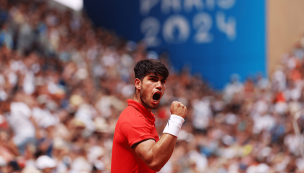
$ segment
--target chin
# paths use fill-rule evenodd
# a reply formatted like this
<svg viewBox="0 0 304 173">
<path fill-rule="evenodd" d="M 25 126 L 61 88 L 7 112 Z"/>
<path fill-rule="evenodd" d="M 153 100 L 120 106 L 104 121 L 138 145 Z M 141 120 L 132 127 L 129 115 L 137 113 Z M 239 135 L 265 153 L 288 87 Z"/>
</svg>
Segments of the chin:
<svg viewBox="0 0 304 173">
<path fill-rule="evenodd" d="M 158 107 L 158 105 L 154 106 L 153 105 L 152 109 L 157 109 Z"/>
<path fill-rule="evenodd" d="M 151 104 L 150 107 L 152 109 L 157 109 L 159 105 L 159 103 L 155 104 Z"/>
</svg>

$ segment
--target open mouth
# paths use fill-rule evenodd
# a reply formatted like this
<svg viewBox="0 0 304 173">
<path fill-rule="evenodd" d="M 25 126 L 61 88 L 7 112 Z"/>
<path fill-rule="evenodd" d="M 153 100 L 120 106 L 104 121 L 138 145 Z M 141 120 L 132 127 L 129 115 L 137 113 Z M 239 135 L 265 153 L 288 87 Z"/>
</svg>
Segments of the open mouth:
<svg viewBox="0 0 304 173">
<path fill-rule="evenodd" d="M 153 100 L 156 101 L 158 101 L 160 99 L 161 95 L 162 94 L 156 93 L 153 95 Z"/>
</svg>

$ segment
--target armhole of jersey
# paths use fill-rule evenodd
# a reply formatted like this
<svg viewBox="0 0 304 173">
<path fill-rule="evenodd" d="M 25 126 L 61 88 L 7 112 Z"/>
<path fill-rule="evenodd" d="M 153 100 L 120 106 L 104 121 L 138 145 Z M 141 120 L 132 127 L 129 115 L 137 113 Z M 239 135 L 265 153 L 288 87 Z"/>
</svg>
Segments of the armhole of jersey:
<svg viewBox="0 0 304 173">
<path fill-rule="evenodd" d="M 146 138 L 148 139 L 145 139 L 136 143 L 131 146 L 132 149 L 135 149 L 139 143 L 140 144 L 142 142 L 149 140 L 154 140 L 156 143 L 155 139 L 151 138 Z"/>
</svg>

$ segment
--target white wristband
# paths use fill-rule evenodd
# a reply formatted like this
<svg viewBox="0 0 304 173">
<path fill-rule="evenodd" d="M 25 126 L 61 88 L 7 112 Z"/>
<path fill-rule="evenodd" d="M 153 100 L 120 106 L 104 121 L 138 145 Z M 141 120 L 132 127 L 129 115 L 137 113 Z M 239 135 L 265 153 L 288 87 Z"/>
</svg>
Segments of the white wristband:
<svg viewBox="0 0 304 173">
<path fill-rule="evenodd" d="M 168 133 L 174 136 L 178 137 L 178 134 L 181 129 L 183 122 L 184 124 L 184 119 L 181 117 L 177 115 L 172 114 L 169 119 L 167 124 L 163 132 L 164 133 Z"/>
</svg>

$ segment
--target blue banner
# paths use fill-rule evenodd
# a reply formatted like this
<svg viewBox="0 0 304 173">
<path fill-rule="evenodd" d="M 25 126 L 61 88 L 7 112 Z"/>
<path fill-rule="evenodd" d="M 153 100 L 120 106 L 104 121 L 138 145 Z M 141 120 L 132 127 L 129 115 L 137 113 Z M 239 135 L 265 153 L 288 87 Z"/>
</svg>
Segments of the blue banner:
<svg viewBox="0 0 304 173">
<path fill-rule="evenodd" d="M 190 66 L 192 73 L 201 73 L 203 78 L 209 82 L 213 87 L 221 89 L 229 80 L 232 73 L 238 73 L 243 81 L 250 75 L 254 75 L 259 72 L 266 75 L 266 27 L 265 23 L 266 19 L 266 2 L 262 0 L 173 0 L 136 0 L 131 1 L 119 0 L 84 0 L 84 5 L 87 12 L 97 26 L 103 26 L 109 29 L 114 29 L 116 33 L 134 41 L 145 40 L 149 50 L 154 50 L 159 53 L 166 51 L 170 54 L 171 60 L 175 67 L 180 69 L 185 65 Z"/>
</svg>

